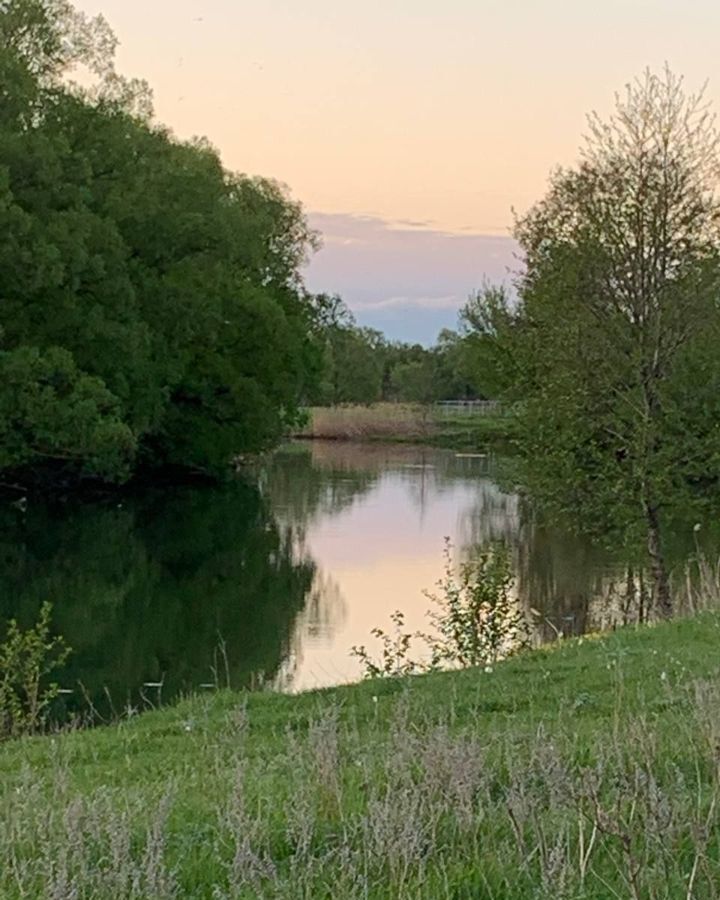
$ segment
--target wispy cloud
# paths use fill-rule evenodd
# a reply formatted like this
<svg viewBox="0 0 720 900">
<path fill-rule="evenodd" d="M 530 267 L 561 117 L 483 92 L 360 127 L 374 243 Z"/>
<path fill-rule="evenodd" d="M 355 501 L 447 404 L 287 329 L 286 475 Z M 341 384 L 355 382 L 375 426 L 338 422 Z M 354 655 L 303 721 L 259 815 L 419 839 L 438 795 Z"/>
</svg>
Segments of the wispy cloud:
<svg viewBox="0 0 720 900">
<path fill-rule="evenodd" d="M 403 309 L 410 310 L 414 309 L 435 310 L 449 310 L 456 311 L 465 299 L 453 294 L 446 296 L 430 296 L 426 297 L 412 296 L 401 296 L 375 300 L 359 301 L 354 304 L 355 311 L 375 311 L 391 309 Z"/>
<path fill-rule="evenodd" d="M 396 229 L 403 229 L 403 228 L 432 230 L 435 226 L 435 223 L 431 220 L 416 220 L 402 219 L 392 222 L 387 222 L 389 228 Z"/>
</svg>

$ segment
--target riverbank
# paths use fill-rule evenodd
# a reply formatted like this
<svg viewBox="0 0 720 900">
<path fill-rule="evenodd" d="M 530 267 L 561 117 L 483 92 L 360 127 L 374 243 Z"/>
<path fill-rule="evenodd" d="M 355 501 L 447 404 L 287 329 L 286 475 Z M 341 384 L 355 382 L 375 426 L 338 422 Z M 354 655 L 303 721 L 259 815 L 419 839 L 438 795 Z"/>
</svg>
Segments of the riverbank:
<svg viewBox="0 0 720 900">
<path fill-rule="evenodd" d="M 486 412 L 450 412 L 434 407 L 423 407 L 417 405 L 384 403 L 370 406 L 317 407 L 309 410 L 307 425 L 296 432 L 293 437 L 308 439 L 418 443 L 454 449 L 479 450 L 494 444 L 509 444 L 517 435 L 516 419 L 510 413 Z"/>
<path fill-rule="evenodd" d="M 361 684 L 297 696 L 222 693 L 199 697 L 107 728 L 0 745 L 0 853 L 7 862 L 0 871 L 0 897 L 19 897 L 348 898 L 498 898 L 713 897 L 720 859 L 718 741 L 720 737 L 719 614 L 705 613 L 695 618 L 572 641 L 512 659 L 490 671 L 475 670 Z"/>
</svg>

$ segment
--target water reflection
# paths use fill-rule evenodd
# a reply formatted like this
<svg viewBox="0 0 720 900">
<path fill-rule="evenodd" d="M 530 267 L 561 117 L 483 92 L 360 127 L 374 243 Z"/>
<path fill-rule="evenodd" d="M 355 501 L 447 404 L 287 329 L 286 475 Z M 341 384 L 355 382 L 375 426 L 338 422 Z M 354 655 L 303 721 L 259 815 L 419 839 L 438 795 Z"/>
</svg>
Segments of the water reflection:
<svg viewBox="0 0 720 900">
<path fill-rule="evenodd" d="M 386 624 L 390 613 L 401 608 L 411 629 L 427 627 L 428 600 L 424 593 L 435 586 L 442 573 L 444 539 L 449 536 L 462 556 L 489 539 L 513 540 L 519 531 L 519 498 L 502 490 L 496 478 L 496 462 L 485 456 L 398 445 L 360 445 L 320 442 L 277 455 L 264 474 L 262 483 L 279 521 L 303 535 L 303 546 L 322 572 L 332 577 L 332 593 L 314 596 L 331 627 L 316 633 L 299 618 L 280 686 L 297 690 L 354 679 L 362 673 L 348 652 L 353 645 L 366 642 L 373 627 Z M 288 502 L 285 488 L 288 470 L 292 470 L 292 502 Z M 327 612 L 342 607 L 342 617 Z"/>
<path fill-rule="evenodd" d="M 504 462 L 490 457 L 408 446 L 319 443 L 295 450 L 292 464 L 294 503 L 288 504 L 283 494 L 288 456 L 278 454 L 264 479 L 278 519 L 302 530 L 305 550 L 325 573 L 332 573 L 332 590 L 315 592 L 313 603 L 325 610 L 326 627 L 317 631 L 299 617 L 281 687 L 301 689 L 353 679 L 361 673 L 347 652 L 353 644 L 367 643 L 372 627 L 387 626 L 390 613 L 401 608 L 410 629 L 426 627 L 429 604 L 425 591 L 433 588 L 442 573 L 443 538 L 451 537 L 459 563 L 488 541 L 502 540 L 511 548 L 517 600 L 535 624 L 533 639 L 538 644 L 562 635 L 578 634 L 645 619 L 648 609 L 649 588 L 634 548 L 610 549 L 565 527 L 540 522 L 529 500 L 502 488 Z M 682 536 L 692 532 L 685 526 L 678 526 L 671 557 L 679 569 L 693 549 Z M 309 496 L 298 503 L 304 484 L 309 485 Z M 342 615 L 333 617 L 330 610 L 343 608 Z"/>
<path fill-rule="evenodd" d="M 297 615 L 303 610 L 316 573 L 312 560 L 298 552 L 292 531 L 277 524 L 257 489 L 239 481 L 221 489 L 197 489 L 159 492 L 117 503 L 53 508 L 34 503 L 23 517 L 13 510 L 4 510 L 0 522 L 0 618 L 15 616 L 25 625 L 34 621 L 44 600 L 54 604 L 54 623 L 74 649 L 62 682 L 76 687 L 80 681 L 101 711 L 112 704 L 139 703 L 143 684 L 163 682 L 162 699 L 169 699 L 184 689 L 228 678 L 233 686 L 247 685 L 261 672 L 272 679 L 283 663 Z M 223 641 L 228 661 L 216 651 Z M 154 700 L 158 692 L 153 688 L 144 693 Z"/>
<path fill-rule="evenodd" d="M 283 690 L 297 690 L 352 680 L 362 673 L 348 652 L 398 608 L 405 612 L 410 629 L 426 627 L 429 602 L 424 594 L 442 575 L 444 538 L 450 536 L 460 560 L 486 541 L 502 539 L 512 548 L 518 603 L 537 612 L 537 641 L 634 620 L 645 612 L 648 593 L 641 568 L 628 552 L 613 554 L 598 544 L 538 521 L 529 502 L 502 488 L 501 463 L 491 458 L 409 446 L 316 443 L 286 448 L 269 458 L 245 479 L 217 488 L 158 490 L 106 504 L 31 505 L 25 513 L 7 506 L 0 509 L 0 619 L 16 616 L 26 625 L 34 621 L 44 600 L 55 604 L 54 623 L 75 650 L 62 682 L 75 688 L 80 681 L 97 707 L 140 703 L 145 683 L 163 682 L 162 700 L 216 680 L 240 687 L 264 678 Z M 676 563 L 694 551 L 692 529 L 679 527 L 673 551 Z"/>
</svg>

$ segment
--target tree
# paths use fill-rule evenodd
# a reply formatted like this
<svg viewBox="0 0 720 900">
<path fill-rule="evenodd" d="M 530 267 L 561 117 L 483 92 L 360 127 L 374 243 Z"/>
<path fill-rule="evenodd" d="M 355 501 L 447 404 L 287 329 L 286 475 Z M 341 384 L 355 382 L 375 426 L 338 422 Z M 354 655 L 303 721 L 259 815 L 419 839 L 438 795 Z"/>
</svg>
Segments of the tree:
<svg viewBox="0 0 720 900">
<path fill-rule="evenodd" d="M 329 401 L 334 404 L 370 404 L 378 401 L 381 397 L 383 366 L 378 346 L 372 342 L 371 337 L 364 329 L 354 328 L 339 330 L 333 337 L 331 351 L 332 393 Z"/>
<path fill-rule="evenodd" d="M 424 360 L 399 363 L 392 371 L 392 384 L 395 396 L 402 401 L 421 404 L 431 404 L 440 398 L 442 386 L 438 379 L 436 360 L 429 353 Z"/>
<path fill-rule="evenodd" d="M 352 312 L 339 296 L 320 294 L 311 298 L 313 313 L 314 336 L 322 355 L 321 377 L 310 399 L 320 405 L 334 405 L 346 403 L 369 404 L 381 399 L 385 354 L 387 345 L 382 334 L 372 329 L 359 327 Z"/>
<path fill-rule="evenodd" d="M 152 120 L 146 86 L 119 77 L 114 68 L 115 39 L 102 19 L 87 19 L 63 0 L 0 0 L 0 160 L 0 370 L 9 375 L 0 384 L 0 470 L 11 471 L 14 481 L 42 480 L 67 484 L 90 476 L 121 482 L 140 466 L 179 465 L 219 473 L 235 455 L 273 444 L 293 420 L 319 369 L 318 350 L 313 335 L 313 309 L 301 283 L 301 267 L 316 242 L 301 209 L 276 182 L 229 173 L 207 141 L 180 142 Z M 89 88 L 67 81 L 75 65 L 93 74 Z"/>
<path fill-rule="evenodd" d="M 720 333 L 719 294 L 720 207 L 715 192 L 718 169 L 718 135 L 702 95 L 687 95 L 680 80 L 667 70 L 660 76 L 650 74 L 628 86 L 607 123 L 592 115 L 589 134 L 578 168 L 555 173 L 546 197 L 516 224 L 516 235 L 525 254 L 526 269 L 519 278 L 517 307 L 487 295 L 479 305 L 478 334 L 504 353 L 505 366 L 525 403 L 525 443 L 532 486 L 554 506 L 577 512 L 586 521 L 613 525 L 624 541 L 644 531 L 657 611 L 666 616 L 673 611 L 668 569 L 663 548 L 663 524 L 674 498 L 686 497 L 693 484 L 717 482 L 718 435 L 715 422 L 699 413 L 718 381 L 718 358 L 707 351 Z M 689 373 L 694 371 L 702 380 L 691 387 Z M 682 430 L 692 420 L 692 432 Z"/>
<path fill-rule="evenodd" d="M 510 394 L 515 383 L 517 374 L 512 355 L 506 352 L 508 348 L 498 339 L 513 323 L 512 301 L 506 287 L 487 284 L 480 290 L 472 294 L 460 312 L 461 337 L 457 341 L 455 352 L 457 371 L 480 397 L 497 399 Z"/>
</svg>

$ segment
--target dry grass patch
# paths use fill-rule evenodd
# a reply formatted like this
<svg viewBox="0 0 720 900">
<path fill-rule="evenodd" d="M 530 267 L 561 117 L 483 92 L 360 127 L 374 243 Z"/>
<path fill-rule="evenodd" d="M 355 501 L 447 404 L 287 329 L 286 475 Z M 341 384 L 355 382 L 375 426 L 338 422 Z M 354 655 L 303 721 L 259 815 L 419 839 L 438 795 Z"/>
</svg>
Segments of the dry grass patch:
<svg viewBox="0 0 720 900">
<path fill-rule="evenodd" d="M 383 438 L 417 438 L 432 434 L 435 429 L 432 413 L 428 408 L 407 404 L 384 403 L 370 406 L 352 406 L 320 407 L 312 409 L 308 426 L 297 436 L 321 439 L 356 440 Z"/>
</svg>

